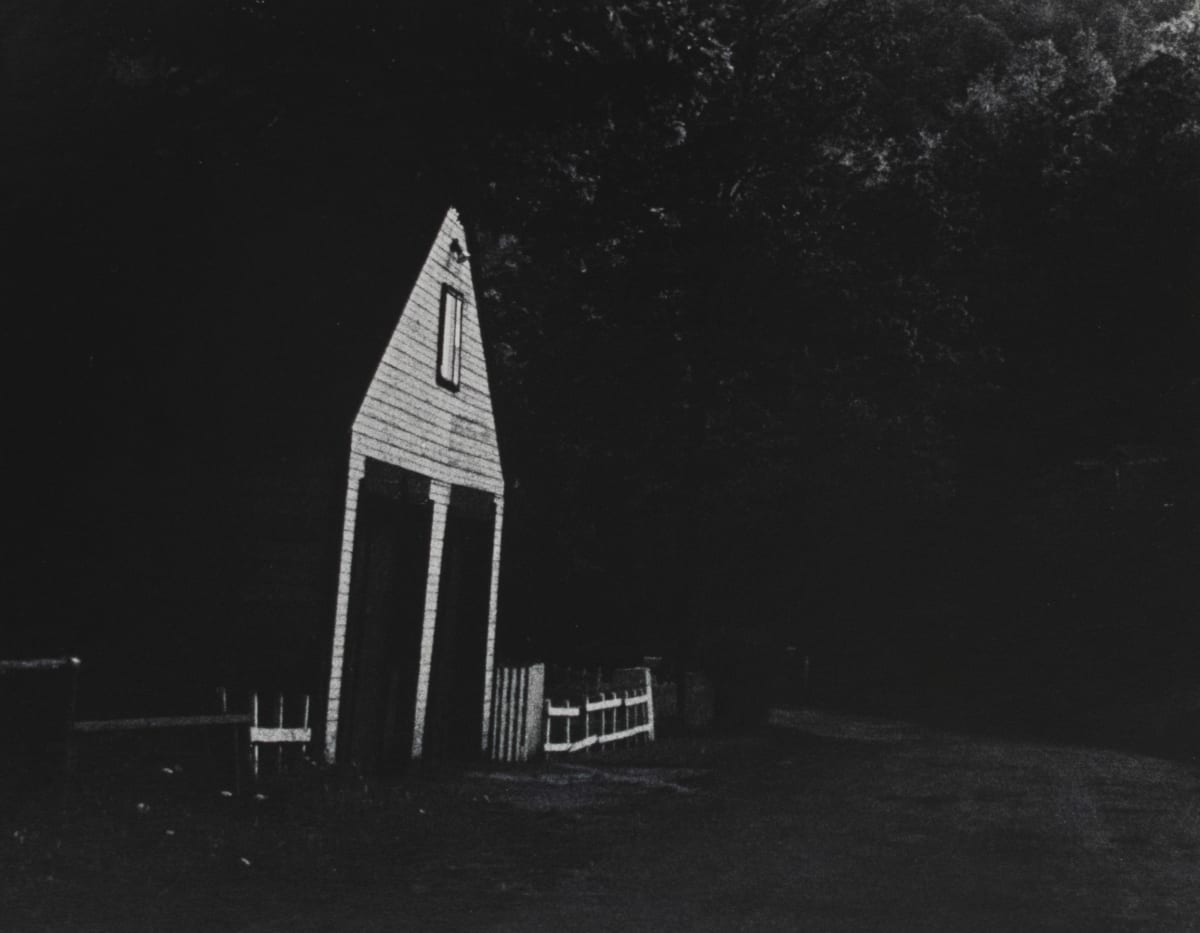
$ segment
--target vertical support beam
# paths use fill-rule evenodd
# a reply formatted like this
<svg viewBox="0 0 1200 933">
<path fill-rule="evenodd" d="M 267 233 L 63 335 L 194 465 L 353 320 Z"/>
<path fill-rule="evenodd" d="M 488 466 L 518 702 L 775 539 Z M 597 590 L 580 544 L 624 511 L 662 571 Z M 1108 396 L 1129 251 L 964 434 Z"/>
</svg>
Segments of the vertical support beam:
<svg viewBox="0 0 1200 933">
<path fill-rule="evenodd" d="M 413 729 L 412 758 L 419 759 L 422 755 L 437 614 L 443 551 L 450 495 L 450 484 L 433 480 L 430 484 L 429 495 L 433 509 L 424 608 L 424 612 Z"/>
<path fill-rule="evenodd" d="M 481 750 L 486 753 L 493 711 L 491 703 L 498 604 L 498 589 L 501 558 L 501 546 L 504 506 L 504 496 L 496 496 L 495 501 L 495 520 L 492 553 L 487 636 L 484 678 L 484 708 L 482 712 L 481 743 Z"/>
<path fill-rule="evenodd" d="M 345 502 L 342 540 L 339 564 L 339 571 L 325 731 L 325 744 L 324 753 L 326 762 L 332 765 L 335 761 L 348 613 L 352 562 L 357 512 L 359 486 L 365 472 L 365 457 L 352 452 L 349 464 Z"/>
<path fill-rule="evenodd" d="M 496 760 L 496 751 L 497 747 L 495 735 L 495 720 L 493 717 L 492 730 L 489 736 L 489 743 L 488 747 L 491 755 L 492 760 Z M 496 708 L 496 699 L 493 695 L 492 702 L 492 708 Z M 493 678 L 493 691 L 496 692 L 497 684 Z"/>
</svg>

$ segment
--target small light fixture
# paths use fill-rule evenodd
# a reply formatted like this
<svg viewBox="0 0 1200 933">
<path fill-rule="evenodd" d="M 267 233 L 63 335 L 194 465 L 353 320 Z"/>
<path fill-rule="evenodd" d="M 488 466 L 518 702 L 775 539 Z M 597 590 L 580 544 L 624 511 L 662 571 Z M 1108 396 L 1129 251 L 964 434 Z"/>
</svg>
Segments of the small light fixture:
<svg viewBox="0 0 1200 933">
<path fill-rule="evenodd" d="M 459 263 L 464 263 L 469 259 L 469 255 L 464 249 L 459 240 L 456 238 L 451 241 L 450 250 L 452 258 Z"/>
</svg>

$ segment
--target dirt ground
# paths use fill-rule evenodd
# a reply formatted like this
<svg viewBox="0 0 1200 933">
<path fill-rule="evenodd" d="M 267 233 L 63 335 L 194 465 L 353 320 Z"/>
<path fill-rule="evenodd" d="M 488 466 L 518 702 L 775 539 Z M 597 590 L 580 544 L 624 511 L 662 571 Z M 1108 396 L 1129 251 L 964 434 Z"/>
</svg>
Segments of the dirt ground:
<svg viewBox="0 0 1200 933">
<path fill-rule="evenodd" d="M 432 772 L 380 784 L 316 771 L 230 797 L 165 763 L 120 783 L 82 780 L 65 799 L 10 801 L 0 812 L 0 930 L 493 931 L 692 930 L 1148 931 L 1200 929 L 1200 770 L 1194 765 L 1111 751 L 973 737 L 862 717 L 805 711 L 775 713 L 773 727 L 751 735 L 676 739 L 564 763 L 504 771 Z"/>
</svg>

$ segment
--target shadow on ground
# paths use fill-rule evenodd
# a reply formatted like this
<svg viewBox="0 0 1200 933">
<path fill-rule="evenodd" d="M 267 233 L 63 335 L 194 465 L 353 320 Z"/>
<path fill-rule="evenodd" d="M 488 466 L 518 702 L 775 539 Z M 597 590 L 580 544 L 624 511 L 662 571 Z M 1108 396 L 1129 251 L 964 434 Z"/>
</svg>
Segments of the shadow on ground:
<svg viewBox="0 0 1200 933">
<path fill-rule="evenodd" d="M 1190 930 L 1200 914 L 1200 777 L 1190 765 L 1107 750 L 973 736 L 884 719 L 807 710 L 776 714 L 774 727 L 746 734 L 680 738 L 566 762 L 494 771 L 481 769 L 375 782 L 317 771 L 234 797 L 162 770 L 139 784 L 79 786 L 64 811 L 33 800 L 4 811 L 0 827 L 1 929 L 8 930 L 98 930 L 606 930 Z"/>
</svg>

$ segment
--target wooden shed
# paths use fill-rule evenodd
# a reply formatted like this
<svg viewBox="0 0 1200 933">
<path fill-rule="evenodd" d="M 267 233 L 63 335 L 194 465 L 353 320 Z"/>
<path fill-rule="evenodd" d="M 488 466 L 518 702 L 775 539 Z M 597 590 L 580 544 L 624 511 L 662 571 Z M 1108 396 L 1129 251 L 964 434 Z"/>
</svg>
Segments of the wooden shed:
<svg viewBox="0 0 1200 933">
<path fill-rule="evenodd" d="M 416 191 L 404 218 L 365 217 L 373 229 L 331 256 L 336 236 L 256 243 L 252 262 L 214 274 L 225 297 L 222 307 L 163 305 L 185 340 L 164 343 L 162 332 L 140 336 L 130 354 L 154 363 L 143 374 L 119 372 L 125 394 L 83 395 L 72 448 L 30 470 L 8 527 L 22 581 L 0 626 L 0 657 L 80 656 L 79 713 L 85 719 L 213 713 L 218 686 L 237 704 L 254 692 L 312 697 L 313 723 L 324 756 L 377 771 L 415 758 L 479 756 L 488 728 L 505 487 L 467 241 L 458 213 Z M 61 429 L 47 413 L 42 439 Z"/>
<path fill-rule="evenodd" d="M 482 753 L 488 737 L 505 489 L 466 237 L 458 214 L 452 207 L 444 217 L 355 416 L 350 430 L 324 734 L 324 751 L 327 761 L 353 761 L 371 771 L 421 757 L 468 758 Z"/>
</svg>

